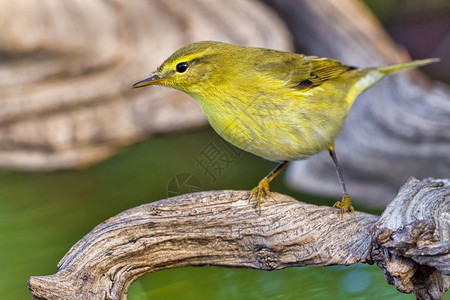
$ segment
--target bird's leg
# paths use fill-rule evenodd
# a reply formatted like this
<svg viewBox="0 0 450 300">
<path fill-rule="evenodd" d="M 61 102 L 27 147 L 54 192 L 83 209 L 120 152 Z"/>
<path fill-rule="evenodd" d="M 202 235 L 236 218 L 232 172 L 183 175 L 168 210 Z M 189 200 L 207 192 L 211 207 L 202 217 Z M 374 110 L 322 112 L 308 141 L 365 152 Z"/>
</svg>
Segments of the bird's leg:
<svg viewBox="0 0 450 300">
<path fill-rule="evenodd" d="M 289 162 L 287 161 L 283 161 L 285 162 L 282 162 L 276 167 L 266 176 L 258 183 L 257 187 L 253 188 L 251 192 L 251 194 L 249 198 L 249 203 L 255 194 L 256 196 L 259 214 L 261 217 L 261 204 L 263 195 L 269 195 L 270 192 L 269 188 L 269 184 L 281 171 Z"/>
<path fill-rule="evenodd" d="M 349 212 L 354 212 L 354 209 L 351 203 L 351 200 L 348 194 L 343 177 L 337 158 L 336 154 L 334 150 L 334 145 L 329 148 L 329 153 L 333 160 L 335 167 L 341 186 L 343 193 L 343 197 L 341 201 L 336 202 L 336 203 L 332 206 L 341 209 L 342 213 Z"/>
</svg>

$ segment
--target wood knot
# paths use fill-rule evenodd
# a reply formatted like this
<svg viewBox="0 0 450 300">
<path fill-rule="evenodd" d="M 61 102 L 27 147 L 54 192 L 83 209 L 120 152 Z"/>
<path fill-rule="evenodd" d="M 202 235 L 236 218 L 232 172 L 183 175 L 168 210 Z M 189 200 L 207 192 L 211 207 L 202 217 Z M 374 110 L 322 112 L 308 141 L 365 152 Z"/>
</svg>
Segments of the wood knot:
<svg viewBox="0 0 450 300">
<path fill-rule="evenodd" d="M 386 227 L 385 227 L 383 228 L 382 228 L 378 231 L 376 236 L 377 238 L 378 243 L 383 244 L 387 242 L 391 239 L 391 236 L 393 232 L 392 230 Z"/>
<path fill-rule="evenodd" d="M 392 249 L 404 252 L 408 250 L 417 246 L 417 244 L 433 242 L 436 242 L 436 238 L 434 236 L 435 227 L 433 223 L 426 220 L 416 220 L 412 222 L 395 230 L 385 227 L 379 229 L 375 234 L 376 239 L 378 243 L 388 249 Z"/>
<path fill-rule="evenodd" d="M 256 249 L 255 253 L 256 255 L 256 261 L 258 262 L 260 269 L 265 270 L 273 270 L 276 268 L 278 259 L 277 258 L 277 254 L 272 250 L 268 248 L 262 247 L 263 248 Z"/>
<path fill-rule="evenodd" d="M 425 244 L 435 242 L 437 241 L 434 236 L 435 226 L 430 222 L 426 220 L 416 220 L 398 229 L 392 233 L 390 241 L 383 246 L 389 249 L 394 250 L 400 253 L 404 253 L 413 249 L 417 247 L 418 244 Z"/>
</svg>

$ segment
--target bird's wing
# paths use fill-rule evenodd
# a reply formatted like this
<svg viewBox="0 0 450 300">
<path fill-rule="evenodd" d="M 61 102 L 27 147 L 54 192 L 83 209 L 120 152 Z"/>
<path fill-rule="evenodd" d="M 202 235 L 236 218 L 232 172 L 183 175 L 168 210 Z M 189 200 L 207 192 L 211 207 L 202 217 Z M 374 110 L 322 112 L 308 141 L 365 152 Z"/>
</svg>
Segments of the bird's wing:
<svg viewBox="0 0 450 300">
<path fill-rule="evenodd" d="M 309 56 L 311 57 L 304 57 L 303 60 L 302 67 L 296 72 L 291 73 L 290 81 L 292 84 L 292 88 L 301 90 L 315 87 L 320 85 L 326 81 L 336 78 L 348 71 L 356 68 L 341 64 L 338 60 L 336 60 L 325 58 L 319 58 Z"/>
</svg>

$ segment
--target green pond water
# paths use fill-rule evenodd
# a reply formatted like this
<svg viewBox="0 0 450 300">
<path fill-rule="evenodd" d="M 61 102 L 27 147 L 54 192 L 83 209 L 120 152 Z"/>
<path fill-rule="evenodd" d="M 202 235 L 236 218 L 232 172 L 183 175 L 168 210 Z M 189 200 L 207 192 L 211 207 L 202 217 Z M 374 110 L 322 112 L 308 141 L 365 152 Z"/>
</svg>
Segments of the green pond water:
<svg viewBox="0 0 450 300">
<path fill-rule="evenodd" d="M 168 192 L 172 194 L 187 192 L 184 187 L 174 185 L 174 178 L 192 173 L 194 180 L 192 184 L 202 190 L 223 189 L 251 189 L 276 164 L 226 146 L 211 129 L 202 129 L 194 131 L 157 136 L 147 142 L 136 145 L 106 161 L 84 170 L 48 173 L 0 172 L 0 294 L 3 299 L 32 299 L 27 287 L 27 279 L 33 275 L 48 275 L 56 273 L 56 264 L 71 247 L 95 226 L 110 217 L 126 209 L 167 197 Z M 215 267 L 195 267 L 166 270 L 144 276 L 133 284 L 129 293 L 129 299 L 354 299 L 415 299 L 412 295 L 399 294 L 393 286 L 387 285 L 381 271 L 375 266 L 358 264 L 346 267 L 291 268 L 272 272 L 242 269 L 230 269 Z M 282 173 L 271 185 L 272 190 L 288 194 L 308 202 L 330 205 L 337 199 L 324 199 L 295 192 L 284 186 Z M 212 153 L 206 152 L 211 146 L 228 158 L 220 169 L 211 168 L 207 173 L 198 162 Z M 380 213 L 355 202 L 359 210 Z M 443 299 L 450 299 L 447 294 Z"/>
</svg>

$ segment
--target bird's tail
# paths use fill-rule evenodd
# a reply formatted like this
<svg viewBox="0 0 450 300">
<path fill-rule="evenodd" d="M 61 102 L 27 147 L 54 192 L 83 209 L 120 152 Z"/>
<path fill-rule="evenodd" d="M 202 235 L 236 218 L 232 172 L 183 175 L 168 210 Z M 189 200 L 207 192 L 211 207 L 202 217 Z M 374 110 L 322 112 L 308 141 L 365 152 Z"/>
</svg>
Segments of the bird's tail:
<svg viewBox="0 0 450 300">
<path fill-rule="evenodd" d="M 349 109 L 355 100 L 357 96 L 364 92 L 364 91 L 377 82 L 382 78 L 387 75 L 403 70 L 407 69 L 421 66 L 440 61 L 439 58 L 428 58 L 430 59 L 417 60 L 399 64 L 381 67 L 370 68 L 362 69 L 357 69 L 352 72 L 347 73 L 351 76 L 354 76 L 355 82 L 348 92 L 346 97 L 346 101 Z"/>
<path fill-rule="evenodd" d="M 378 71 L 386 75 L 394 73 L 403 70 L 422 66 L 436 62 L 440 61 L 440 59 L 438 58 L 428 58 L 430 59 L 417 60 L 399 64 L 376 68 L 377 70 Z"/>
</svg>

